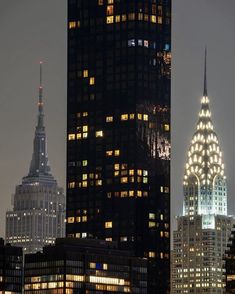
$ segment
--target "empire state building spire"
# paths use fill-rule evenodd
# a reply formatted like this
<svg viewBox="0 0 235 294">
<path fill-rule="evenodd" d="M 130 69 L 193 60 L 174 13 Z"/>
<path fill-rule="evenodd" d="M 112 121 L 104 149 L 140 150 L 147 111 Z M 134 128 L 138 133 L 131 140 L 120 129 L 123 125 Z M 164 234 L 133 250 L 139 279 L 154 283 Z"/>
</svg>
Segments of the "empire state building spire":
<svg viewBox="0 0 235 294">
<path fill-rule="evenodd" d="M 46 135 L 44 123 L 44 116 L 43 97 L 42 74 L 42 62 L 40 62 L 40 83 L 39 87 L 38 106 L 38 117 L 35 132 L 34 142 L 33 147 L 33 153 L 31 162 L 28 175 L 23 178 L 23 183 L 42 183 L 55 184 L 56 182 L 50 171 L 51 170 L 48 161 Z"/>
</svg>

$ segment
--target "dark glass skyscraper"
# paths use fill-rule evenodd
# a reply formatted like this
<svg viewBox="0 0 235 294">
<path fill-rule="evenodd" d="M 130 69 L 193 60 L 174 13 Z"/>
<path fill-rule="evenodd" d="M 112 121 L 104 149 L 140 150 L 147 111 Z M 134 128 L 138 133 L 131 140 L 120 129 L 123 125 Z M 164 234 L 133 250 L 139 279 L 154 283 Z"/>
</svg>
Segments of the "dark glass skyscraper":
<svg viewBox="0 0 235 294">
<path fill-rule="evenodd" d="M 170 221 L 170 99 L 171 57 L 171 0 L 68 0 L 68 79 L 67 168 L 67 236 L 81 238 L 96 238 L 117 241 L 120 248 L 133 250 L 137 256 L 147 257 L 149 261 L 148 276 L 148 293 L 166 293 L 169 281 Z"/>
</svg>

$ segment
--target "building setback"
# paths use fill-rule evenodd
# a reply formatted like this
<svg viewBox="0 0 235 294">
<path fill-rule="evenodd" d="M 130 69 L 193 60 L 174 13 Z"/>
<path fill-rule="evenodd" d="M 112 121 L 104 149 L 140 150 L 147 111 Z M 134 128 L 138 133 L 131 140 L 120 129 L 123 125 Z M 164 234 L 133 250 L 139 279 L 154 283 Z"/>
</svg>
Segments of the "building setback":
<svg viewBox="0 0 235 294">
<path fill-rule="evenodd" d="M 33 150 L 33 154 L 28 175 L 22 179 L 22 183 L 16 186 L 13 202 L 13 210 L 6 212 L 6 242 L 10 243 L 16 246 L 23 246 L 23 253 L 32 253 L 42 250 L 43 246 L 54 243 L 56 237 L 64 237 L 65 233 L 65 227 L 64 223 L 65 215 L 65 199 L 63 189 L 58 186 L 56 181 L 51 173 L 48 161 L 47 150 L 46 135 L 44 123 L 42 76 L 42 64 L 40 64 L 40 82 L 38 108 L 38 120 L 35 132 Z"/>
<path fill-rule="evenodd" d="M 76 238 L 95 238 L 117 242 L 120 249 L 133 250 L 136 256 L 148 258 L 149 263 L 148 276 L 148 293 L 166 293 L 169 286 L 170 266 L 169 262 L 170 246 L 170 103 L 171 53 L 171 0 L 68 0 L 68 86 L 67 129 L 67 215 L 66 236 Z"/>
<path fill-rule="evenodd" d="M 199 113 L 199 119 L 191 143 L 188 153 L 183 185 L 184 189 L 184 200 L 183 215 L 177 218 L 177 229 L 174 233 L 173 248 L 172 273 L 172 293 L 224 293 L 225 282 L 224 279 L 224 256 L 234 219 L 227 215 L 227 183 L 225 175 L 221 149 L 214 128 L 211 118 L 211 112 L 209 106 L 209 99 L 207 93 L 206 68 L 206 54 L 205 57 L 204 91 L 201 100 L 201 109 Z"/>
<path fill-rule="evenodd" d="M 4 240 L 0 238 L 0 293 L 22 293 L 22 285 L 23 263 L 23 257 L 22 248 L 12 246 L 9 244 L 4 245 Z"/>
<path fill-rule="evenodd" d="M 69 238 L 65 239 L 57 239 L 55 246 L 44 247 L 43 253 L 31 254 L 25 256 L 25 273 L 24 277 L 25 281 L 24 289 L 25 293 L 48 293 L 49 290 L 55 293 L 82 293 L 86 294 L 95 293 L 147 293 L 147 262 L 143 259 L 134 257 L 130 252 L 117 250 L 116 245 L 112 242 L 96 240 L 81 240 Z"/>
</svg>

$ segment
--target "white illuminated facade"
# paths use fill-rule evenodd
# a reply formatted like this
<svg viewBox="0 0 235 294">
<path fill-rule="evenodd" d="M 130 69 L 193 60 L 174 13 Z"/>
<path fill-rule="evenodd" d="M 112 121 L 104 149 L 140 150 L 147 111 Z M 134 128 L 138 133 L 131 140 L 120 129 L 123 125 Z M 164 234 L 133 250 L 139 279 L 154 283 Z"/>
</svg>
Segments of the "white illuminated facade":
<svg viewBox="0 0 235 294">
<path fill-rule="evenodd" d="M 46 135 L 44 123 L 44 116 L 42 95 L 41 74 L 41 64 L 40 67 L 40 82 L 38 108 L 38 120 L 35 132 L 33 154 L 28 175 L 22 179 L 22 183 L 16 186 L 16 190 L 13 199 L 13 209 L 6 213 L 6 242 L 16 246 L 22 246 L 24 253 L 34 253 L 42 250 L 43 246 L 53 244 L 58 237 L 64 237 L 65 233 L 65 226 L 64 222 L 65 216 L 65 197 L 62 188 L 59 187 L 50 170 L 47 153 Z"/>
<path fill-rule="evenodd" d="M 223 258 L 234 220 L 232 217 L 227 216 L 227 184 L 224 172 L 224 165 L 222 155 L 217 136 L 215 132 L 211 118 L 211 112 L 209 106 L 209 99 L 207 93 L 206 70 L 206 57 L 205 60 L 204 91 L 201 101 L 201 109 L 199 113 L 199 117 L 195 132 L 188 152 L 183 185 L 184 193 L 183 215 L 177 218 L 178 229 L 174 233 L 172 263 L 172 293 L 224 293 L 224 262 Z"/>
</svg>

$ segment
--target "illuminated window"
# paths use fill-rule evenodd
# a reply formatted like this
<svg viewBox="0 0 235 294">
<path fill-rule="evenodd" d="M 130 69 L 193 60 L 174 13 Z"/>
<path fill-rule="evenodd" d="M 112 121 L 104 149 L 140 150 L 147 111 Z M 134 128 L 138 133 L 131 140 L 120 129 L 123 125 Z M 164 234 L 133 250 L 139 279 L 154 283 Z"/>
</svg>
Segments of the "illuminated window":
<svg viewBox="0 0 235 294">
<path fill-rule="evenodd" d="M 163 231 L 160 231 L 160 237 L 163 237 L 164 235 Z"/>
<path fill-rule="evenodd" d="M 149 41 L 148 40 L 144 40 L 144 47 L 148 47 L 149 45 Z"/>
<path fill-rule="evenodd" d="M 133 170 L 129 170 L 129 175 L 134 175 L 134 170 L 132 169 Z"/>
<path fill-rule="evenodd" d="M 88 130 L 88 126 L 86 125 L 84 126 L 83 126 L 82 130 L 83 132 L 87 132 Z"/>
<path fill-rule="evenodd" d="M 115 21 L 116 23 L 120 22 L 121 18 L 120 19 L 120 15 L 116 15 L 115 17 Z"/>
<path fill-rule="evenodd" d="M 149 15 L 148 14 L 144 14 L 144 21 L 148 21 L 149 19 Z"/>
<path fill-rule="evenodd" d="M 100 131 L 96 131 L 96 137 L 103 137 L 103 131 L 101 129 Z"/>
<path fill-rule="evenodd" d="M 148 178 L 147 177 L 143 177 L 143 183 L 146 183 L 144 184 L 148 183 Z"/>
<path fill-rule="evenodd" d="M 71 21 L 70 23 L 69 21 L 69 29 L 77 28 L 76 27 L 76 22 L 75 21 Z"/>
<path fill-rule="evenodd" d="M 129 197 L 134 197 L 134 191 L 132 190 L 130 191 L 129 192 Z"/>
<path fill-rule="evenodd" d="M 149 213 L 149 219 L 150 219 L 154 220 L 155 218 L 155 213 Z"/>
<path fill-rule="evenodd" d="M 138 13 L 138 20 L 143 20 L 143 13 Z"/>
<path fill-rule="evenodd" d="M 156 222 L 150 221 L 149 224 L 149 228 L 157 227 L 156 226 Z"/>
<path fill-rule="evenodd" d="M 133 120 L 135 118 L 135 114 L 130 114 L 129 116 L 130 120 Z"/>
<path fill-rule="evenodd" d="M 103 269 L 106 270 L 108 269 L 108 265 L 107 264 L 103 264 Z"/>
<path fill-rule="evenodd" d="M 115 150 L 114 153 L 115 156 L 119 156 L 120 154 L 120 150 Z"/>
<path fill-rule="evenodd" d="M 143 115 L 143 120 L 146 121 L 148 121 L 148 115 L 146 114 Z"/>
<path fill-rule="evenodd" d="M 68 140 L 71 141 L 71 140 L 75 140 L 75 134 L 69 134 L 68 136 Z"/>
<path fill-rule="evenodd" d="M 87 180 L 87 174 L 83 174 L 82 176 L 82 180 Z"/>
<path fill-rule="evenodd" d="M 113 23 L 114 21 L 114 16 L 108 16 L 106 19 L 106 23 L 109 24 Z"/>
<path fill-rule="evenodd" d="M 113 10 L 113 5 L 108 5 L 106 11 L 106 12 L 108 16 L 113 15 L 114 9 Z"/>
<path fill-rule="evenodd" d="M 68 223 L 74 223 L 74 217 L 68 217 Z"/>
<path fill-rule="evenodd" d="M 87 216 L 82 216 L 82 222 L 87 222 Z"/>
<path fill-rule="evenodd" d="M 150 259 L 151 258 L 155 258 L 156 254 L 154 251 L 150 251 L 148 255 Z"/>
<path fill-rule="evenodd" d="M 142 120 L 142 114 L 139 113 L 137 114 L 138 120 Z"/>
<path fill-rule="evenodd" d="M 89 265 L 90 268 L 95 269 L 96 267 L 96 263 L 90 262 Z"/>
<path fill-rule="evenodd" d="M 106 122 L 113 122 L 113 116 L 107 116 L 106 118 Z"/>
<path fill-rule="evenodd" d="M 164 130 L 167 131 L 171 130 L 170 129 L 170 128 L 169 124 L 165 124 L 164 126 Z"/>
<path fill-rule="evenodd" d="M 77 223 L 81 222 L 81 217 L 79 216 L 80 217 L 76 217 L 76 221 Z"/>
<path fill-rule="evenodd" d="M 137 175 L 143 176 L 142 175 L 142 170 L 140 169 L 137 170 Z"/>
<path fill-rule="evenodd" d="M 120 195 L 121 199 L 123 197 L 128 197 L 128 191 L 121 191 Z"/>
<path fill-rule="evenodd" d="M 160 219 L 163 220 L 164 220 L 164 215 L 162 214 L 160 214 Z"/>
<path fill-rule="evenodd" d="M 114 167 L 115 170 L 119 170 L 120 169 L 120 165 L 119 164 L 115 164 Z"/>
<path fill-rule="evenodd" d="M 68 184 L 68 188 L 75 188 L 75 182 L 69 182 Z"/>
<path fill-rule="evenodd" d="M 126 14 L 122 14 L 122 20 L 123 22 L 127 20 L 125 19 L 127 19 Z"/>
<path fill-rule="evenodd" d="M 83 181 L 82 183 L 82 187 L 85 188 L 86 188 L 88 184 L 87 185 L 87 181 Z"/>
<path fill-rule="evenodd" d="M 162 24 L 162 17 L 160 16 L 158 16 L 158 24 Z"/>
<path fill-rule="evenodd" d="M 128 114 L 122 114 L 121 116 L 121 120 L 125 121 L 128 120 Z"/>
<path fill-rule="evenodd" d="M 88 112 L 83 112 L 83 117 L 87 117 L 88 116 Z"/>
<path fill-rule="evenodd" d="M 105 241 L 112 242 L 112 238 L 110 237 L 106 238 L 105 237 Z"/>
<path fill-rule="evenodd" d="M 94 85 L 95 83 L 95 78 L 94 77 L 90 77 L 89 83 L 90 85 Z"/>
<path fill-rule="evenodd" d="M 81 22 L 79 21 L 77 21 L 77 27 L 79 28 L 81 26 Z"/>
<path fill-rule="evenodd" d="M 147 170 L 143 170 L 143 176 L 147 176 L 148 175 L 148 171 Z"/>
<path fill-rule="evenodd" d="M 102 180 L 96 180 L 96 186 L 102 186 Z"/>
<path fill-rule="evenodd" d="M 83 160 L 82 162 L 82 166 L 87 166 L 88 162 L 87 160 Z"/>
<path fill-rule="evenodd" d="M 106 151 L 106 156 L 112 156 L 113 155 L 113 151 L 111 149 L 110 151 Z"/>
<path fill-rule="evenodd" d="M 107 192 L 107 198 L 111 198 L 112 196 L 112 192 Z"/>
<path fill-rule="evenodd" d="M 88 70 L 83 70 L 83 77 L 86 78 L 88 77 Z"/>
<path fill-rule="evenodd" d="M 142 197 L 142 191 L 139 191 L 138 189 L 137 194 L 138 197 Z"/>
<path fill-rule="evenodd" d="M 88 137 L 88 133 L 83 133 L 83 138 L 87 138 Z"/>
<path fill-rule="evenodd" d="M 135 20 L 135 13 L 129 13 L 128 18 L 130 20 Z"/>
<path fill-rule="evenodd" d="M 155 15 L 151 15 L 151 21 L 152 23 L 156 23 L 157 21 L 156 16 Z"/>
<path fill-rule="evenodd" d="M 105 223 L 105 228 L 107 229 L 112 228 L 112 222 L 110 221 L 106 222 Z"/>
<path fill-rule="evenodd" d="M 128 183 L 128 177 L 121 177 L 121 183 Z"/>
<path fill-rule="evenodd" d="M 163 259 L 164 257 L 164 255 L 162 251 L 160 254 L 160 258 Z"/>
</svg>

